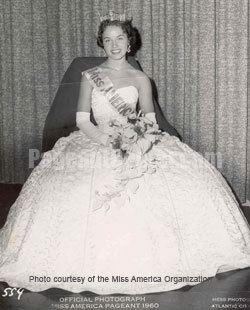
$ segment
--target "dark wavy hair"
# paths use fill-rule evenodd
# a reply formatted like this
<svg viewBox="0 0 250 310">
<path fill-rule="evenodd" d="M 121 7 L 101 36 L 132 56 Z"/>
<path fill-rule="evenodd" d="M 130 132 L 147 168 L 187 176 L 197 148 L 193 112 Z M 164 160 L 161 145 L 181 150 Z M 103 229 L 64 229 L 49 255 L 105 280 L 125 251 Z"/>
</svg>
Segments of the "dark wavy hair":
<svg viewBox="0 0 250 310">
<path fill-rule="evenodd" d="M 121 28 L 125 34 L 126 33 L 128 38 L 131 49 L 131 53 L 137 49 L 138 43 L 138 31 L 132 24 L 132 20 L 118 21 L 120 20 L 112 20 L 108 19 L 103 21 L 102 21 L 99 26 L 97 38 L 97 44 L 102 48 L 104 48 L 103 41 L 103 33 L 108 26 L 116 26 L 121 27 Z"/>
</svg>

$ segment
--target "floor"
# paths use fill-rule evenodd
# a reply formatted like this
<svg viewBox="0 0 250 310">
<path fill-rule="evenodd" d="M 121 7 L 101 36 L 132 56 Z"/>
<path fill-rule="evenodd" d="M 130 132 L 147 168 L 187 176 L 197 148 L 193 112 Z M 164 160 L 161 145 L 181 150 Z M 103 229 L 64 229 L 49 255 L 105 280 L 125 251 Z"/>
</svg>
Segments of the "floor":
<svg viewBox="0 0 250 310">
<path fill-rule="evenodd" d="M 89 292 L 84 292 L 80 294 L 76 294 L 58 289 L 51 289 L 38 293 L 25 290 L 19 300 L 16 291 L 13 291 L 13 296 L 6 296 L 8 291 L 4 290 L 9 286 L 4 282 L 0 282 L 0 310 L 31 310 L 74 309 L 145 309 L 178 310 L 229 309 L 250 309 L 250 268 L 218 274 L 214 277 L 198 285 L 190 287 L 187 286 L 179 290 L 149 294 L 139 295 L 108 295 L 102 296 Z M 10 206 L 13 204 L 21 189 L 21 185 L 12 185 L 0 184 L 0 228 L 4 225 Z M 250 223 L 250 208 L 242 205 L 242 210 Z"/>
</svg>

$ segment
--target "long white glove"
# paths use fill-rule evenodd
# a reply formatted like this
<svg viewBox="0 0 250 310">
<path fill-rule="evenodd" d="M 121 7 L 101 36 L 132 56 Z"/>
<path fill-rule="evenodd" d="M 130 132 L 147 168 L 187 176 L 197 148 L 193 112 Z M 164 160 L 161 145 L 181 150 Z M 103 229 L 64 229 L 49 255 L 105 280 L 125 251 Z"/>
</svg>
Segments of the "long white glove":
<svg viewBox="0 0 250 310">
<path fill-rule="evenodd" d="M 76 124 L 78 128 L 94 141 L 98 143 L 106 146 L 108 143 L 108 138 L 109 138 L 108 134 L 106 134 L 100 131 L 90 120 L 90 113 L 88 112 L 77 112 L 76 115 Z"/>
<path fill-rule="evenodd" d="M 156 119 L 155 112 L 149 112 L 145 114 L 145 117 L 149 119 L 151 121 L 156 125 L 158 126 Z"/>
</svg>

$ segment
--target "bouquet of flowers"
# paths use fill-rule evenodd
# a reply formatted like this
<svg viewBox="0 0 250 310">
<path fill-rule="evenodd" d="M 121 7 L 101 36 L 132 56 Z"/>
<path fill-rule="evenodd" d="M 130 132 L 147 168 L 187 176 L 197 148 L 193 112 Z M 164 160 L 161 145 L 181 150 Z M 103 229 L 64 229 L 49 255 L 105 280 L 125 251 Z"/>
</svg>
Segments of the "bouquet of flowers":
<svg viewBox="0 0 250 310">
<path fill-rule="evenodd" d="M 140 185 L 140 178 L 145 174 L 153 174 L 156 170 L 159 164 L 159 159 L 151 152 L 149 152 L 155 144 L 159 142 L 164 133 L 160 131 L 158 126 L 139 111 L 139 114 L 133 113 L 128 116 L 126 122 L 121 122 L 116 119 L 110 121 L 109 126 L 111 127 L 110 142 L 113 149 L 115 149 L 122 159 L 122 163 L 118 160 L 118 165 L 114 167 L 115 175 L 107 174 L 106 178 L 110 178 L 105 181 L 105 176 L 101 176 L 100 186 L 95 195 L 95 207 L 94 211 L 105 206 L 106 212 L 112 204 L 116 205 L 120 205 L 123 200 L 123 204 L 132 197 L 137 191 Z M 118 203 L 114 201 L 118 198 Z"/>
<path fill-rule="evenodd" d="M 110 120 L 109 126 L 113 128 L 110 142 L 113 148 L 117 150 L 120 154 L 122 158 L 126 158 L 133 153 L 142 156 L 151 150 L 154 144 L 156 144 L 160 141 L 163 134 L 159 129 L 158 125 L 153 122 L 146 117 L 140 110 L 138 114 L 134 112 L 127 116 L 127 124 L 121 123 L 117 120 Z"/>
</svg>

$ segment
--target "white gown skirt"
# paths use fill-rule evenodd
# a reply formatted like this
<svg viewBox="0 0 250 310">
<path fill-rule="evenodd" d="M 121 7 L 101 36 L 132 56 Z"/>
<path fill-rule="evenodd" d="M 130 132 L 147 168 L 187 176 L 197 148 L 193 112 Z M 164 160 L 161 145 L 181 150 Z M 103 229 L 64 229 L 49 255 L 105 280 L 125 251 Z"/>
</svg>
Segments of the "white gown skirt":
<svg viewBox="0 0 250 310">
<path fill-rule="evenodd" d="M 250 266 L 250 232 L 248 224 L 231 190 L 222 176 L 208 161 L 177 138 L 168 135 L 148 153 L 143 169 L 131 167 L 129 174 L 124 178 L 123 162 L 111 148 L 101 146 L 90 140 L 83 132 L 78 131 L 65 138 L 59 139 L 54 148 L 44 154 L 43 158 L 27 180 L 18 198 L 11 208 L 6 223 L 0 231 L 0 281 L 5 281 L 11 286 L 22 287 L 32 291 L 41 291 L 54 287 L 74 292 L 91 291 L 98 294 L 111 294 L 115 293 L 136 294 L 173 290 L 186 285 L 195 285 L 218 273 Z M 140 171 L 144 171 L 140 177 Z"/>
</svg>

